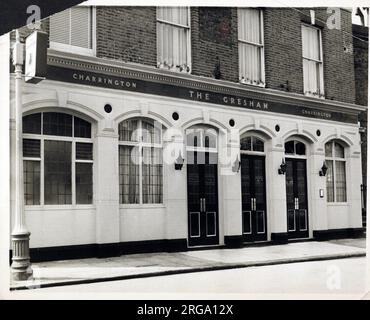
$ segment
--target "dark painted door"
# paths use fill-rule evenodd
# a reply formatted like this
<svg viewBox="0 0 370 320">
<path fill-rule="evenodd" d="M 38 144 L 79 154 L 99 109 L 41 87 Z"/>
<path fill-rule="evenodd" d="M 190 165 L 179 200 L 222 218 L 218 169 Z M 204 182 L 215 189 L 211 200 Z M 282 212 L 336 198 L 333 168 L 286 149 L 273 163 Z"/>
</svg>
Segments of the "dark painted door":
<svg viewBox="0 0 370 320">
<path fill-rule="evenodd" d="M 205 152 L 188 152 L 187 176 L 188 196 L 188 236 L 189 246 L 212 245 L 219 243 L 218 222 L 218 194 L 217 171 L 217 154 Z"/>
<path fill-rule="evenodd" d="M 266 194 L 265 171 L 265 158 L 260 156 L 242 155 L 241 158 L 241 176 L 242 198 L 242 226 L 243 238 L 245 242 L 262 241 L 267 240 L 266 207 Z"/>
<path fill-rule="evenodd" d="M 307 192 L 307 183 L 306 160 L 302 159 L 286 159 L 287 170 L 286 171 L 286 187 L 287 209 L 288 236 L 290 239 L 295 238 L 306 238 L 309 236 L 308 229 L 308 215 Z"/>
</svg>

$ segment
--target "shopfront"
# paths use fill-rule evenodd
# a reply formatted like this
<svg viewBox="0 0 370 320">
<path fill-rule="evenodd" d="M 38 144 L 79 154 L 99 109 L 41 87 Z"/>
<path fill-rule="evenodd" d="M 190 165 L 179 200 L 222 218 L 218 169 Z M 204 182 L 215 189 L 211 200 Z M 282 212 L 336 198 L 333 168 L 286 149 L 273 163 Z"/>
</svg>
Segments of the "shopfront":
<svg viewBox="0 0 370 320">
<path fill-rule="evenodd" d="M 273 243 L 286 242 L 290 239 L 320 239 L 340 234 L 354 234 L 361 231 L 361 155 L 356 106 L 281 92 L 265 92 L 211 79 L 201 82 L 188 76 L 182 78 L 165 75 L 152 69 L 137 71 L 89 58 L 84 62 L 50 53 L 48 78 L 40 83 L 24 85 L 23 107 L 25 208 L 27 224 L 31 232 L 31 256 L 35 259 L 53 258 L 55 252 L 64 257 L 124 254 L 134 252 L 177 250 L 210 246 L 238 246 L 259 242 Z"/>
</svg>

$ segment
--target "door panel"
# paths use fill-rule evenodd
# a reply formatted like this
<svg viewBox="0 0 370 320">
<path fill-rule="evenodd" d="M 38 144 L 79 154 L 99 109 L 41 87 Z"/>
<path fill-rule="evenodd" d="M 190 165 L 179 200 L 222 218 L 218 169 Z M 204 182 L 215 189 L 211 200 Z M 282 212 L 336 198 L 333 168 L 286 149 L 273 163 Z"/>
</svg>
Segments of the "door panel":
<svg viewBox="0 0 370 320">
<path fill-rule="evenodd" d="M 200 212 L 190 212 L 190 237 L 199 237 L 200 235 Z"/>
<path fill-rule="evenodd" d="M 262 241 L 267 240 L 266 219 L 266 198 L 265 165 L 265 158 L 260 156 L 242 155 L 241 160 L 241 177 L 242 199 L 242 227 L 243 237 L 245 242 Z"/>
<path fill-rule="evenodd" d="M 304 238 L 308 237 L 308 216 L 307 193 L 307 186 L 306 163 L 306 159 L 286 159 L 287 170 L 286 173 L 286 190 L 287 212 L 287 216 L 288 238 Z"/>
<path fill-rule="evenodd" d="M 187 164 L 188 199 L 188 210 L 189 246 L 218 244 L 218 193 L 217 170 L 217 162 L 216 164 L 217 154 L 210 155 L 209 153 L 192 152 L 188 152 L 188 157 L 194 158 L 194 163 Z"/>
</svg>

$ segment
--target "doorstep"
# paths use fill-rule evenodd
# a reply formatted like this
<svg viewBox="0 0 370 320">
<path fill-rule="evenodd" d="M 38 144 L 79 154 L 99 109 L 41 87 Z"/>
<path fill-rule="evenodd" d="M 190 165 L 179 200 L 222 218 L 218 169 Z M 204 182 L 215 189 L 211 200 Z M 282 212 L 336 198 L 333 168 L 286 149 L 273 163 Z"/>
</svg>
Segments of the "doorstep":
<svg viewBox="0 0 370 320">
<path fill-rule="evenodd" d="M 32 267 L 34 280 L 13 281 L 9 290 L 19 290 L 78 284 L 84 284 L 98 282 L 139 278 L 197 272 L 261 266 L 290 263 L 358 257 L 366 256 L 365 238 L 336 241 L 330 241 L 320 242 L 316 241 L 292 242 L 283 245 L 265 246 L 251 246 L 233 249 L 221 248 L 194 250 L 183 252 L 168 252 L 124 255 L 119 257 L 105 258 L 94 258 L 74 260 L 68 260 L 33 263 Z"/>
</svg>

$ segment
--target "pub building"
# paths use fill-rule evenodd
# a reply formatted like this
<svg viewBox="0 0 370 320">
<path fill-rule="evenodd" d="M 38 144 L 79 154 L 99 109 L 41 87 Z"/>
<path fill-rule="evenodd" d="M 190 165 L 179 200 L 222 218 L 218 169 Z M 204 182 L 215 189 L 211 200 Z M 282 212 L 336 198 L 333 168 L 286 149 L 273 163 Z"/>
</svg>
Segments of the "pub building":
<svg viewBox="0 0 370 320">
<path fill-rule="evenodd" d="M 31 233 L 30 244 L 31 261 L 117 255 L 138 252 L 185 250 L 208 247 L 240 247 L 259 242 L 273 244 L 305 239 L 323 240 L 341 237 L 355 237 L 362 234 L 361 200 L 362 166 L 358 115 L 367 108 L 355 103 L 355 83 L 351 11 L 347 9 L 188 7 L 97 7 L 77 6 L 43 19 L 40 31 L 47 34 L 47 68 L 45 78 L 37 83 L 26 81 L 22 84 L 23 134 L 24 208 L 27 227 Z M 16 133 L 11 125 L 11 142 L 13 147 Z M 30 31 L 24 28 L 21 34 L 26 38 Z M 15 198 L 13 180 L 12 205 Z"/>
</svg>

